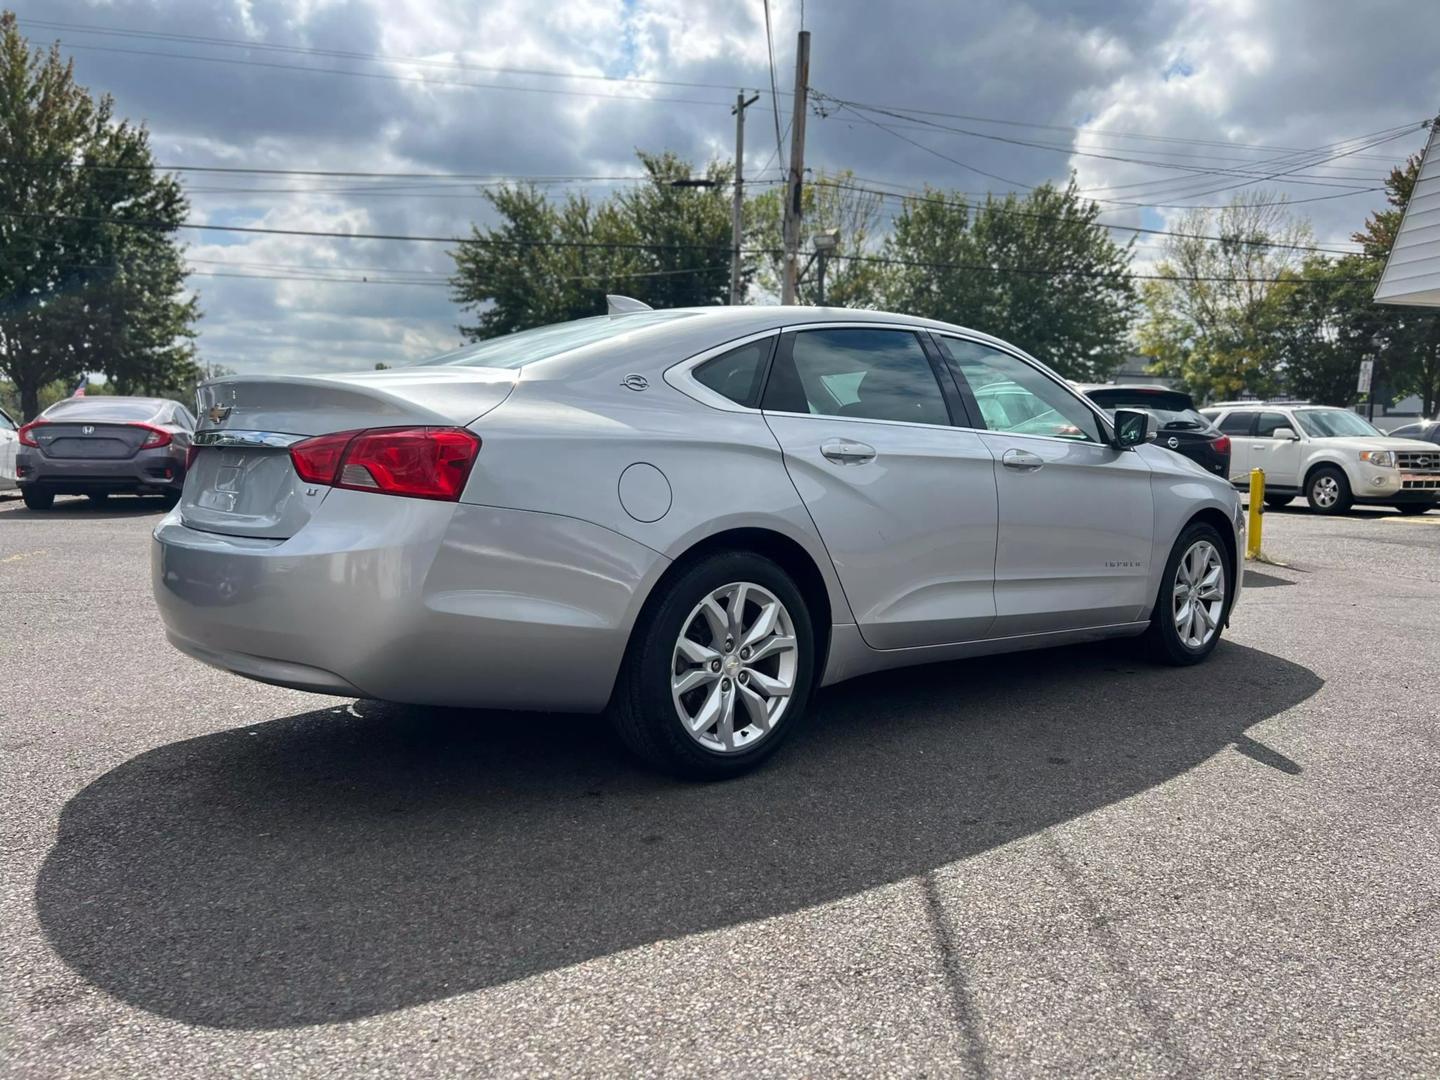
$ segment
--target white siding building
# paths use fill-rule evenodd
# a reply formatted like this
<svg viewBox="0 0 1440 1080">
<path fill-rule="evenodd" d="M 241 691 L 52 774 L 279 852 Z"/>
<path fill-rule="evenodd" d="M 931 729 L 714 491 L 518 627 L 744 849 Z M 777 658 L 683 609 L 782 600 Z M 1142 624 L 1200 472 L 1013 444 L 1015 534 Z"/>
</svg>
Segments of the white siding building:
<svg viewBox="0 0 1440 1080">
<path fill-rule="evenodd" d="M 1374 297 L 1375 303 L 1440 307 L 1440 122 L 1431 125 L 1430 137 L 1412 195 Z"/>
</svg>

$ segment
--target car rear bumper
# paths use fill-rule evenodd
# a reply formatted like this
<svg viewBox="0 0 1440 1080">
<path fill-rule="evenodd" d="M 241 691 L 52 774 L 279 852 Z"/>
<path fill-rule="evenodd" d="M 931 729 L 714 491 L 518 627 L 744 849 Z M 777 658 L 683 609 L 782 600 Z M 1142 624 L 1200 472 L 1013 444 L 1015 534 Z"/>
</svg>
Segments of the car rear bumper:
<svg viewBox="0 0 1440 1080">
<path fill-rule="evenodd" d="M 407 499 L 343 490 L 331 491 L 302 531 L 287 541 L 238 537 L 193 530 L 174 511 L 155 527 L 152 557 L 152 587 L 171 642 L 184 652 L 212 665 L 253 679 L 311 691 L 424 704 L 495 708 L 597 711 L 606 705 L 642 598 L 669 562 L 658 553 L 597 525 L 558 515 Z"/>
<path fill-rule="evenodd" d="M 132 457 L 113 459 L 53 458 L 32 449 L 22 448 L 17 455 L 18 483 L 23 486 L 32 486 L 62 494 L 83 494 L 95 492 L 153 492 L 180 491 L 185 475 L 185 451 L 172 445 L 136 452 Z"/>
</svg>

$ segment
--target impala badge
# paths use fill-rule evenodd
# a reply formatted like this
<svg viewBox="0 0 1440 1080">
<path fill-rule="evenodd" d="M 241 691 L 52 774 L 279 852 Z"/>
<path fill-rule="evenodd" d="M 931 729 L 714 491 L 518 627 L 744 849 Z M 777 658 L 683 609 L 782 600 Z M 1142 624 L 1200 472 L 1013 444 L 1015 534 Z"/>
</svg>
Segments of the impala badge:
<svg viewBox="0 0 1440 1080">
<path fill-rule="evenodd" d="M 622 380 L 622 385 L 627 388 L 633 391 L 643 391 L 648 388 L 648 380 L 645 376 L 634 373 L 626 375 Z"/>
</svg>

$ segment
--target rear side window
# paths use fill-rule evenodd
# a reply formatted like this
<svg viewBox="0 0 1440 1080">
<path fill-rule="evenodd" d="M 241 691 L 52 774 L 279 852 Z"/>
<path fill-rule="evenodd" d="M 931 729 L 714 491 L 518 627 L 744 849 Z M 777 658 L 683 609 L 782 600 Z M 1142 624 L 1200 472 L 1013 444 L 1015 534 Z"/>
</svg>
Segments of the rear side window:
<svg viewBox="0 0 1440 1080">
<path fill-rule="evenodd" d="M 915 334 L 909 331 L 858 329 L 801 330 L 780 344 L 764 401 L 767 410 L 851 418 L 947 425 L 951 422 L 941 390 L 929 361 Z"/>
<path fill-rule="evenodd" d="M 693 377 L 709 389 L 742 406 L 757 407 L 766 367 L 775 338 L 768 338 L 740 346 L 707 361 L 694 370 Z"/>
<path fill-rule="evenodd" d="M 1231 412 L 1225 416 L 1218 426 L 1220 431 L 1226 434 L 1243 436 L 1249 435 L 1254 425 L 1256 414 L 1251 412 Z"/>
</svg>

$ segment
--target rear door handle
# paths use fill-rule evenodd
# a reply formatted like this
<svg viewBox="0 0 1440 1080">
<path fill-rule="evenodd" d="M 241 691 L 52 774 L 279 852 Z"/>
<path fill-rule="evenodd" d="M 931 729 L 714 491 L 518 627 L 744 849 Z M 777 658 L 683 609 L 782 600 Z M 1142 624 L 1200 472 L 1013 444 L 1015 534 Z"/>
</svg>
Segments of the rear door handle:
<svg viewBox="0 0 1440 1080">
<path fill-rule="evenodd" d="M 872 461 L 876 458 L 876 450 L 867 444 L 847 439 L 831 439 L 821 444 L 821 453 L 827 460 L 839 464 L 860 464 Z"/>
<path fill-rule="evenodd" d="M 1002 463 L 1005 467 L 1019 471 L 1037 471 L 1045 464 L 1041 457 L 1028 451 L 1016 449 L 1009 449 L 1002 456 Z"/>
</svg>

